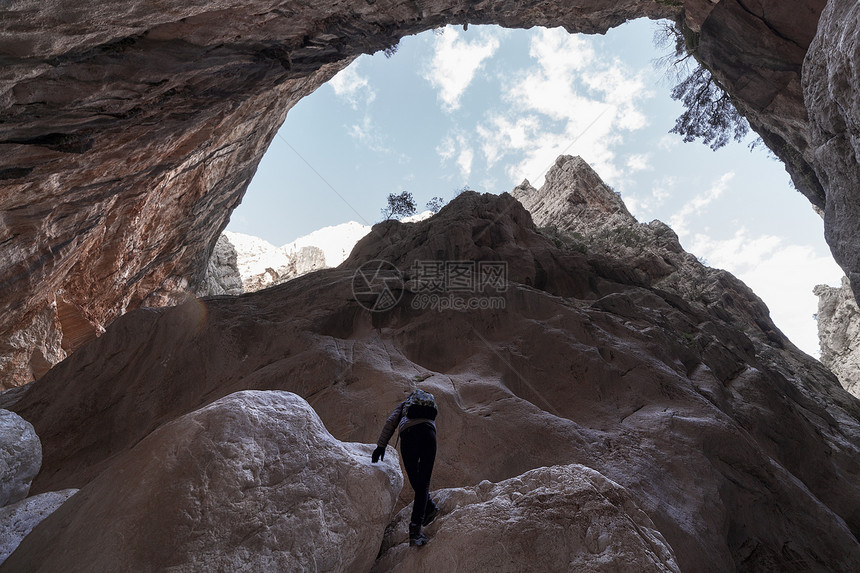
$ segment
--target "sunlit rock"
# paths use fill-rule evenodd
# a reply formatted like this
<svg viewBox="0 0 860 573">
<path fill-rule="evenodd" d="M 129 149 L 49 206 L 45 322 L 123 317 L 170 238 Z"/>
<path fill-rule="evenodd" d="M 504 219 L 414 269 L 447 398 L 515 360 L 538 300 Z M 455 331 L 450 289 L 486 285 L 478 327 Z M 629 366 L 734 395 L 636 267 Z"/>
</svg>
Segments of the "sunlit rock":
<svg viewBox="0 0 860 573">
<path fill-rule="evenodd" d="M 431 495 L 441 511 L 435 522 L 424 530 L 432 541 L 418 552 L 408 546 L 407 530 L 411 505 L 399 513 L 383 546 L 383 552 L 372 572 L 410 572 L 428 570 L 453 571 L 588 571 L 612 573 L 680 572 L 671 548 L 648 517 L 626 490 L 590 468 L 574 465 L 539 468 L 496 484 L 485 481 L 475 486 L 434 491 Z"/>
<path fill-rule="evenodd" d="M 27 496 L 32 481 L 40 469 L 42 458 L 42 450 L 40 441 L 31 424 L 13 412 L 0 408 L 0 507 L 19 501 Z"/>
<path fill-rule="evenodd" d="M 49 492 L 26 498 L 13 504 L 0 508 L 0 564 L 17 548 L 23 538 L 31 532 L 33 528 L 53 512 L 79 490 L 73 489 L 69 489 L 57 492 Z"/>
<path fill-rule="evenodd" d="M 843 386 L 860 399 L 860 311 L 847 277 L 843 277 L 841 287 L 833 288 L 826 285 L 817 285 L 813 291 L 819 298 L 817 318 L 819 340 L 821 351 L 821 360 L 838 378 Z"/>
</svg>

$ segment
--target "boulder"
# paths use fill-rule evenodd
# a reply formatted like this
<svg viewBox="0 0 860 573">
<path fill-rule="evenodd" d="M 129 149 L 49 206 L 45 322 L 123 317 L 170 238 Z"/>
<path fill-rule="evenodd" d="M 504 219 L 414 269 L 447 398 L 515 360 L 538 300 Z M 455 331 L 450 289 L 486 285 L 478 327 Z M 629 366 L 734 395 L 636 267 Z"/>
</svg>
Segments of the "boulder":
<svg viewBox="0 0 860 573">
<path fill-rule="evenodd" d="M 440 508 L 440 516 L 423 531 L 431 538 L 429 544 L 417 551 L 409 547 L 407 530 L 411 505 L 400 512 L 390 528 L 383 546 L 383 552 L 372 572 L 469 571 L 517 572 L 524 571 L 582 571 L 614 573 L 680 572 L 671 548 L 652 522 L 626 490 L 591 468 L 576 464 L 536 469 L 495 484 L 485 480 L 476 486 L 433 491 L 431 496 Z"/>
<path fill-rule="evenodd" d="M 69 489 L 56 492 L 49 492 L 26 498 L 16 503 L 0 508 L 0 564 L 18 547 L 23 538 L 31 532 L 33 528 L 53 512 L 79 490 L 76 489 Z"/>
<path fill-rule="evenodd" d="M 383 463 L 371 464 L 372 445 L 342 443 L 332 437 L 307 402 L 292 393 L 247 391 L 231 395 L 164 425 L 130 450 L 40 524 L 21 543 L 16 551 L 0 567 L 0 571 L 40 570 L 45 571 L 241 571 L 270 572 L 314 570 L 351 572 L 369 570 L 376 556 L 403 480 L 393 451 Z"/>
<path fill-rule="evenodd" d="M 32 425 L 12 411 L 0 409 L 0 508 L 26 498 L 32 481 L 38 473 L 42 462 L 42 450 L 41 443 Z"/>
</svg>

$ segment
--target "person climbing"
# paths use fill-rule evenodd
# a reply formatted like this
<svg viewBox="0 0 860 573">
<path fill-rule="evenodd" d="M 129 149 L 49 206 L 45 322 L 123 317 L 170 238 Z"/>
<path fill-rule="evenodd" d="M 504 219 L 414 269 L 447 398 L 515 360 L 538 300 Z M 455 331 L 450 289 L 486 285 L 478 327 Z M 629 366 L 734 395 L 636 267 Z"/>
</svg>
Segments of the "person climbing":
<svg viewBox="0 0 860 573">
<path fill-rule="evenodd" d="M 396 407 L 388 418 L 377 441 L 377 446 L 372 455 L 372 463 L 384 459 L 385 449 L 395 430 L 399 431 L 400 446 L 403 462 L 410 484 L 414 491 L 415 496 L 409 528 L 409 542 L 411 546 L 422 546 L 430 540 L 421 532 L 421 528 L 430 524 L 438 514 L 439 509 L 429 496 L 429 488 L 436 452 L 436 432 L 435 419 L 438 412 L 433 394 L 419 389 L 414 391 Z"/>
</svg>

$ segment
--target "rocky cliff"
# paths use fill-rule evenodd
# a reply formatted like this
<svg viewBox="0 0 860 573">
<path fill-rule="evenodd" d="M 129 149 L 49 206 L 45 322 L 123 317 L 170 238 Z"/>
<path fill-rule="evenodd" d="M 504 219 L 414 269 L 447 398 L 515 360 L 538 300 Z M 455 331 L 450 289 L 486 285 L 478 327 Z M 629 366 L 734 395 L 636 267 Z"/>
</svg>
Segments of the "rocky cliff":
<svg viewBox="0 0 860 573">
<path fill-rule="evenodd" d="M 81 487 L 81 492 L 36 528 L 0 570 L 13 570 L 18 563 L 55 563 L 62 551 L 43 541 L 64 530 L 61 547 L 82 548 L 66 566 L 112 553 L 112 544 L 80 541 L 80 530 L 113 531 L 114 519 L 144 519 L 137 513 L 160 495 L 142 483 L 129 486 L 142 497 L 122 502 L 117 514 L 100 511 L 99 496 L 120 501 L 115 484 L 142 479 L 183 496 L 179 509 L 207 496 L 198 487 L 238 488 L 258 472 L 233 461 L 225 484 L 207 479 L 205 456 L 189 443 L 222 427 L 199 417 L 223 398 L 244 390 L 288 390 L 307 400 L 335 439 L 372 444 L 390 410 L 417 384 L 434 393 L 439 404 L 439 450 L 432 486 L 446 510 L 431 530 L 435 540 L 418 555 L 404 546 L 396 518 L 375 570 L 415 570 L 438 558 L 469 565 L 479 556 L 465 531 L 513 551 L 509 569 L 530 561 L 550 564 L 543 533 L 564 546 L 563 559 L 586 566 L 670 571 L 857 570 L 860 561 L 860 405 L 819 362 L 796 350 L 773 325 L 762 302 L 729 273 L 703 268 L 681 249 L 668 226 L 630 222 L 620 201 L 594 182 L 588 193 L 580 183 L 596 177 L 577 160 L 563 157 L 548 175 L 544 190 L 518 189 L 549 206 L 568 196 L 582 215 L 612 210 L 618 223 L 600 228 L 595 239 L 537 232 L 530 215 L 514 197 L 464 193 L 430 219 L 417 223 L 384 222 L 358 243 L 346 263 L 241 297 L 213 297 L 175 307 L 129 312 L 30 387 L 11 408 L 32 423 L 43 444 L 43 468 L 31 486 L 34 493 Z M 160 533 L 186 564 L 210 551 L 200 538 L 186 534 L 210 523 L 220 509 L 171 515 L 170 504 L 161 504 Z M 222 529 L 235 521 L 218 519 L 217 536 L 229 550 L 254 527 L 242 516 L 234 533 Z M 259 509 L 260 519 L 292 519 L 291 505 Z M 164 458 L 178 465 L 155 475 L 142 469 Z M 237 438 L 228 440 L 243 452 L 255 442 Z M 694 293 L 684 290 L 701 276 L 709 280 Z M 395 509 L 408 503 L 407 487 Z"/>
<path fill-rule="evenodd" d="M 817 318 L 822 363 L 831 369 L 848 391 L 860 398 L 860 312 L 847 277 L 843 277 L 841 287 L 833 288 L 826 285 L 816 285 L 814 292 L 819 298 Z"/>
<path fill-rule="evenodd" d="M 309 246 L 290 253 L 279 248 L 258 237 L 231 232 L 225 232 L 220 237 L 209 263 L 202 287 L 197 290 L 198 297 L 222 294 L 240 294 L 244 292 L 253 292 L 326 266 L 325 257 L 321 249 Z M 219 245 L 232 254 L 226 259 L 220 255 L 217 249 Z M 236 284 L 229 289 L 219 289 L 220 284 Z M 209 291 L 208 285 L 214 285 L 213 289 Z"/>
<path fill-rule="evenodd" d="M 34 0 L 23 0 L 9 7 L 0 24 L 0 104 L 3 120 L 0 124 L 0 249 L 0 340 L 6 341 L 0 372 L 5 387 L 26 382 L 97 334 L 111 321 L 128 309 L 174 303 L 199 281 L 232 208 L 238 204 L 260 159 L 289 109 L 357 56 L 395 44 L 399 38 L 450 23 L 492 23 L 510 27 L 563 26 L 571 32 L 600 33 L 633 17 L 676 18 L 683 22 L 690 47 L 732 96 L 754 127 L 786 165 L 798 189 L 826 213 L 826 238 L 849 277 L 860 270 L 857 198 L 860 177 L 852 146 L 858 130 L 855 91 L 858 8 L 848 3 L 819 0 L 764 1 L 712 0 L 657 1 L 653 0 L 527 0 L 469 3 L 458 0 L 380 1 L 369 3 L 170 1 L 156 4 L 127 0 L 110 4 L 84 0 L 64 9 Z"/>
<path fill-rule="evenodd" d="M 604 183 L 598 174 L 580 157 L 563 156 L 558 158 L 554 168 L 547 174 L 544 186 L 538 192 L 526 180 L 511 193 L 530 212 L 536 225 L 560 247 L 604 255 L 628 264 L 628 272 L 638 280 L 671 293 L 692 304 L 716 309 L 721 308 L 730 315 L 739 327 L 752 323 L 759 325 L 757 336 L 764 335 L 768 343 L 799 352 L 772 322 L 766 304 L 743 283 L 726 271 L 705 266 L 693 255 L 683 250 L 674 231 L 661 221 L 655 220 L 646 224 L 640 223 L 629 213 L 620 196 Z"/>
<path fill-rule="evenodd" d="M 204 278 L 194 291 L 197 296 L 234 295 L 260 290 L 319 269 L 337 266 L 345 259 L 357 241 L 369 231 L 370 227 L 353 222 L 326 227 L 281 247 L 277 247 L 258 237 L 227 231 L 220 236 L 209 260 Z"/>
</svg>

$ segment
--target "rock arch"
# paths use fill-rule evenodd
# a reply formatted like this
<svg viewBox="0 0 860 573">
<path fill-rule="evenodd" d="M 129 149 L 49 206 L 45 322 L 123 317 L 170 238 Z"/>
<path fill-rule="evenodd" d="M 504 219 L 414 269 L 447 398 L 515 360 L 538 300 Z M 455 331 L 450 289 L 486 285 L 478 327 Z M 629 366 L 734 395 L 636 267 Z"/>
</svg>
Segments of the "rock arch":
<svg viewBox="0 0 860 573">
<path fill-rule="evenodd" d="M 508 27 L 562 26 L 571 32 L 601 33 L 632 18 L 683 18 L 697 44 L 699 57 L 721 80 L 755 128 L 788 167 L 798 189 L 827 214 L 827 239 L 849 276 L 860 271 L 857 194 L 858 166 L 853 154 L 860 108 L 840 87 L 850 80 L 855 56 L 837 37 L 859 19 L 858 9 L 829 2 L 818 38 L 815 34 L 827 0 L 501 0 L 357 0 L 334 3 L 302 3 L 289 0 L 185 1 L 145 2 L 125 0 L 108 4 L 87 0 L 62 8 L 33 0 L 21 0 L 0 19 L 0 250 L 0 341 L 24 340 L 0 369 L 7 386 L 25 382 L 33 368 L 54 360 L 44 342 L 69 329 L 80 342 L 128 308 L 165 302 L 183 290 L 199 272 L 289 108 L 360 55 L 389 47 L 402 37 L 446 24 L 497 24 Z M 62 307 L 71 322 L 48 311 L 53 305 Z M 817 111 L 807 112 L 805 98 Z"/>
</svg>

